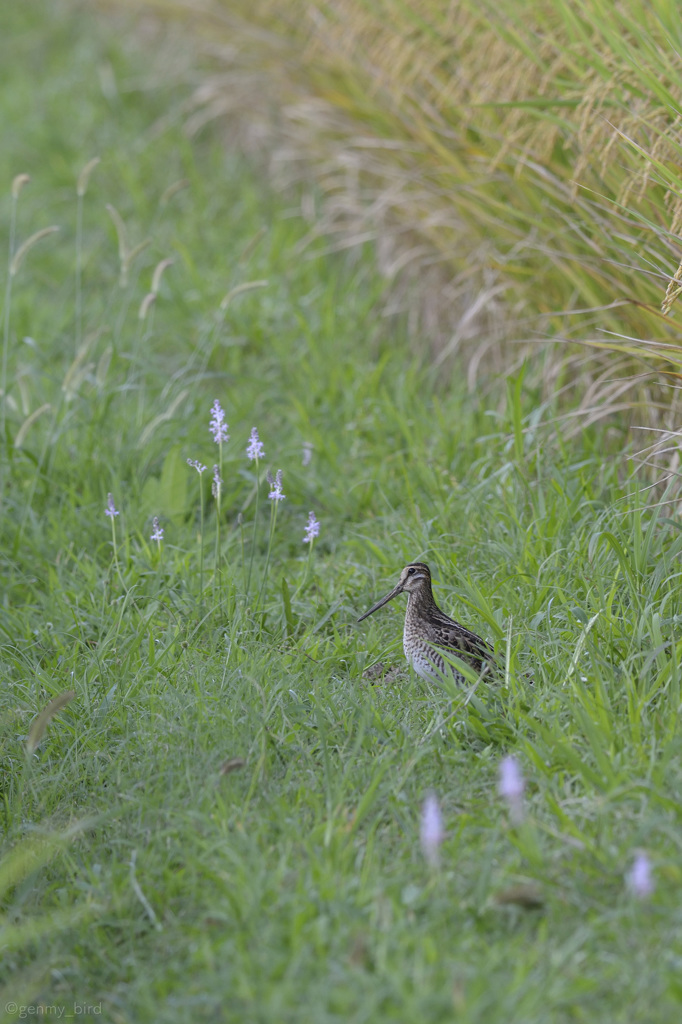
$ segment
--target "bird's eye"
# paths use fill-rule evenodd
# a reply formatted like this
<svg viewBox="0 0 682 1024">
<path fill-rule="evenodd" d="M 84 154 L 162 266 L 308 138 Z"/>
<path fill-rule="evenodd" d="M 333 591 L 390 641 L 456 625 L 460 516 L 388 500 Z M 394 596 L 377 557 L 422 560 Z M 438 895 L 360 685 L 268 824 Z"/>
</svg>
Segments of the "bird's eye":
<svg viewBox="0 0 682 1024">
<path fill-rule="evenodd" d="M 415 573 L 416 569 L 413 567 L 409 567 L 408 570 L 408 574 L 411 575 Z"/>
</svg>

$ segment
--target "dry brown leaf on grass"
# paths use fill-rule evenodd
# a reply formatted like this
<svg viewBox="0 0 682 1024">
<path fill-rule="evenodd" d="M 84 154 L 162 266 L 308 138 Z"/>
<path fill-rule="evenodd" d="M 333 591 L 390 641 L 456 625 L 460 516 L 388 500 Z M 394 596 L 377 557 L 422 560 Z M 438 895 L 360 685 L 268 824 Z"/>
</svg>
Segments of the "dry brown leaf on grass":
<svg viewBox="0 0 682 1024">
<path fill-rule="evenodd" d="M 535 910 L 543 908 L 545 904 L 544 898 L 538 886 L 531 884 L 517 884 L 509 887 L 499 892 L 495 896 L 495 903 L 500 906 L 509 905 L 514 905 L 526 910 Z"/>
<path fill-rule="evenodd" d="M 218 773 L 223 776 L 245 767 L 246 761 L 239 757 L 234 757 L 224 761 L 221 765 Z"/>
</svg>

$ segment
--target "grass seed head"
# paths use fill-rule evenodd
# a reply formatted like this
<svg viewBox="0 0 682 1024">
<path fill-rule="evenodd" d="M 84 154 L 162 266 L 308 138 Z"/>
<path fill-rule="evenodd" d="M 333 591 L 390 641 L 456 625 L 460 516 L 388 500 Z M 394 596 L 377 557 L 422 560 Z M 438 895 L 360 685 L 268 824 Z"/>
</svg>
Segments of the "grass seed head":
<svg viewBox="0 0 682 1024">
<path fill-rule="evenodd" d="M 138 314 L 138 318 L 141 322 L 145 320 L 150 309 L 156 300 L 156 293 L 152 291 L 146 294 L 141 303 Z"/>
<path fill-rule="evenodd" d="M 162 195 L 160 201 L 160 205 L 162 208 L 166 206 L 176 194 L 185 189 L 190 187 L 190 182 L 187 178 L 182 178 L 168 186 Z"/>
<path fill-rule="evenodd" d="M 38 231 L 31 235 L 19 248 L 16 252 L 10 264 L 10 276 L 14 277 L 17 273 L 25 257 L 32 247 L 43 239 L 59 231 L 59 226 L 54 225 Z"/>
<path fill-rule="evenodd" d="M 682 261 L 670 281 L 669 281 L 664 299 L 661 305 L 661 311 L 665 316 L 669 313 L 674 303 L 682 292 Z"/>
<path fill-rule="evenodd" d="M 72 689 L 60 694 L 50 702 L 36 718 L 32 724 L 26 742 L 26 750 L 29 755 L 34 753 L 41 741 L 47 726 L 52 718 L 75 697 L 75 693 Z"/>
<path fill-rule="evenodd" d="M 173 265 L 174 261 L 172 258 L 165 258 L 158 263 L 154 270 L 152 279 L 151 290 L 154 294 L 158 294 L 160 287 L 162 277 L 165 269 Z"/>
<path fill-rule="evenodd" d="M 11 193 L 14 200 L 18 199 L 20 192 L 24 185 L 29 183 L 31 179 L 29 175 L 25 173 L 22 173 L 15 176 L 12 182 Z"/>
<path fill-rule="evenodd" d="M 90 177 L 95 168 L 100 162 L 100 157 L 95 157 L 88 162 L 83 168 L 80 173 L 77 180 L 77 195 L 82 198 L 86 194 Z"/>
</svg>

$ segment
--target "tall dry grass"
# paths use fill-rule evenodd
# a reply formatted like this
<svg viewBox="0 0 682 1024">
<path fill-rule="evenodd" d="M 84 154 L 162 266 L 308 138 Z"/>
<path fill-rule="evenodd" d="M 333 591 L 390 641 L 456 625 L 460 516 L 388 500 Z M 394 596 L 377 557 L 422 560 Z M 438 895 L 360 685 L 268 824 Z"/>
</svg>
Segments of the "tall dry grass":
<svg viewBox="0 0 682 1024">
<path fill-rule="evenodd" d="M 674 302 L 680 286 L 682 183 L 679 134 L 682 103 L 682 18 L 675 2 L 635 0 L 617 4 L 594 0 L 535 0 L 531 3 L 428 0 L 216 0 L 212 2 L 155 0 L 155 9 L 185 15 L 213 61 L 196 93 L 187 128 L 196 133 L 208 119 L 225 118 L 246 144 L 267 151 L 273 169 L 284 182 L 308 173 L 317 186 L 303 202 L 313 237 L 323 235 L 338 248 L 373 239 L 383 271 L 404 284 L 393 292 L 395 304 L 407 305 L 421 332 L 435 339 L 434 361 L 440 363 L 473 338 L 468 371 L 473 378 L 481 362 L 511 351 L 500 341 L 576 341 L 609 353 L 595 407 L 629 403 L 621 376 L 637 377 L 639 402 L 662 411 L 677 391 L 645 390 L 653 378 L 667 386 L 682 364 Z M 573 352 L 571 358 L 580 381 L 585 359 Z"/>
</svg>

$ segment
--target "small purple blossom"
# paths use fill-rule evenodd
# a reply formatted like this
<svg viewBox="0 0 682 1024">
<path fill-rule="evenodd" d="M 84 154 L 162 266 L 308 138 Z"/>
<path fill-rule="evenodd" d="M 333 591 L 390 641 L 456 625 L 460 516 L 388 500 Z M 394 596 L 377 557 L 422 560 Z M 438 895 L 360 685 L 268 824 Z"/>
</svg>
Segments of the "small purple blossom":
<svg viewBox="0 0 682 1024">
<path fill-rule="evenodd" d="M 433 868 L 438 868 L 440 861 L 440 848 L 445 836 L 442 815 L 439 803 L 435 793 L 431 791 L 426 795 L 422 808 L 420 827 L 420 842 L 423 854 L 429 865 Z"/>
<path fill-rule="evenodd" d="M 204 464 L 203 466 L 198 460 L 193 460 L 188 458 L 186 461 L 189 466 L 196 469 L 200 476 L 207 468 Z"/>
<path fill-rule="evenodd" d="M 249 460 L 260 459 L 264 458 L 265 452 L 264 447 L 259 438 L 257 427 L 253 427 L 251 431 L 246 451 L 247 456 Z"/>
<path fill-rule="evenodd" d="M 115 517 L 119 515 L 119 511 L 115 507 L 113 496 L 111 493 L 108 493 L 107 500 L 107 507 L 104 511 L 105 515 L 113 519 Z"/>
<path fill-rule="evenodd" d="M 219 466 L 215 463 L 213 470 L 212 494 L 215 500 L 219 501 L 223 482 L 220 476 L 219 470 Z"/>
<path fill-rule="evenodd" d="M 164 532 L 164 528 L 160 526 L 158 517 L 154 516 L 152 525 L 153 527 L 153 532 L 150 538 L 153 541 L 160 542 L 163 538 Z"/>
<path fill-rule="evenodd" d="M 652 875 L 652 866 L 649 858 L 646 853 L 642 851 L 636 852 L 634 861 L 630 870 L 626 875 L 626 883 L 629 890 L 637 899 L 647 899 L 653 894 L 655 887 Z"/>
<path fill-rule="evenodd" d="M 312 459 L 313 445 L 311 442 L 307 441 L 303 442 L 302 461 L 302 465 L 305 467 L 309 465 Z"/>
<path fill-rule="evenodd" d="M 268 495 L 268 499 L 277 502 L 283 500 L 286 496 L 282 490 L 282 471 L 280 468 L 277 472 L 275 477 L 273 478 L 271 473 L 268 470 L 268 482 L 270 483 L 271 489 Z"/>
<path fill-rule="evenodd" d="M 311 543 L 315 538 L 319 536 L 320 528 L 320 523 L 316 518 L 314 512 L 310 511 L 308 517 L 308 521 L 306 527 L 306 531 L 303 539 L 303 543 Z"/>
<path fill-rule="evenodd" d="M 518 760 L 512 755 L 508 755 L 501 760 L 499 767 L 498 793 L 507 802 L 512 822 L 516 824 L 520 824 L 524 816 L 523 797 L 525 782 Z"/>
<path fill-rule="evenodd" d="M 214 440 L 218 444 L 225 443 L 230 439 L 227 431 L 227 424 L 225 421 L 225 414 L 218 400 L 216 398 L 211 409 L 211 416 L 209 428 Z"/>
</svg>

